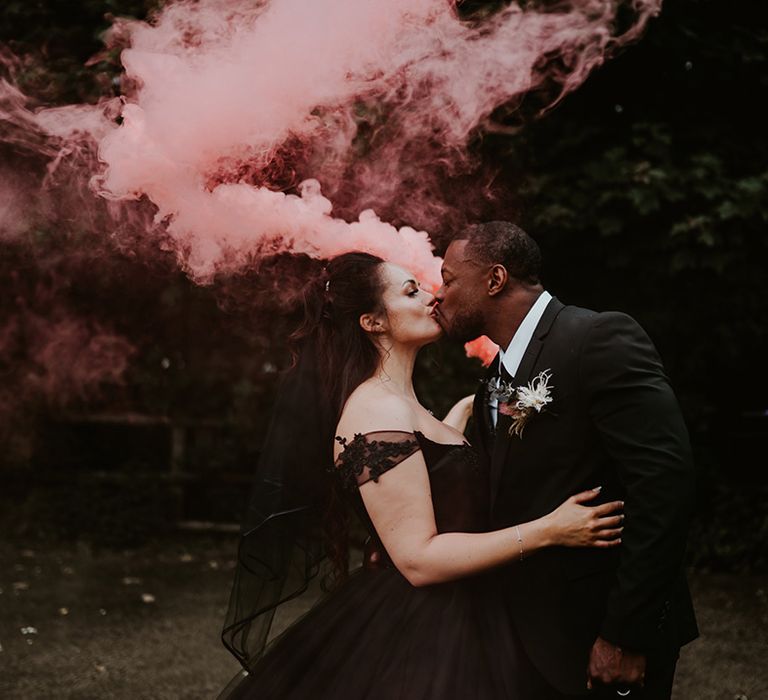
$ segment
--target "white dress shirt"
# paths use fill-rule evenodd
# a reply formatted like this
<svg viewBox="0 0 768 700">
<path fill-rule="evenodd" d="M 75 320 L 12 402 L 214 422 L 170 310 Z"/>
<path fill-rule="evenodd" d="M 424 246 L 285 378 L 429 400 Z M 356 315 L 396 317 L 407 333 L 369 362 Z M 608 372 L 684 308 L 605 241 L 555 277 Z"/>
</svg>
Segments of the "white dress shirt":
<svg viewBox="0 0 768 700">
<path fill-rule="evenodd" d="M 522 321 L 506 349 L 499 352 L 499 361 L 511 376 L 515 375 L 536 328 L 552 296 L 548 291 L 543 291 Z M 489 401 L 489 405 L 492 422 L 495 428 L 498 417 L 498 403 L 495 399 Z"/>
</svg>

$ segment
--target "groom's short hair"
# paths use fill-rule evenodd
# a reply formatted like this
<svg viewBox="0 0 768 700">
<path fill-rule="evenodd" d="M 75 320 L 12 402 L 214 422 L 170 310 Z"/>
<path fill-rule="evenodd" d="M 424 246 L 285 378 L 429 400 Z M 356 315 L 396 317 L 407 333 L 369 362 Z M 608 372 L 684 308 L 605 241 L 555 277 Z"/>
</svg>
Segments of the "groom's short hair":
<svg viewBox="0 0 768 700">
<path fill-rule="evenodd" d="M 536 241 L 520 227 L 510 222 L 499 221 L 469 225 L 456 236 L 454 240 L 467 240 L 466 253 L 471 259 L 492 264 L 502 264 L 510 276 L 530 284 L 540 284 L 541 253 Z"/>
</svg>

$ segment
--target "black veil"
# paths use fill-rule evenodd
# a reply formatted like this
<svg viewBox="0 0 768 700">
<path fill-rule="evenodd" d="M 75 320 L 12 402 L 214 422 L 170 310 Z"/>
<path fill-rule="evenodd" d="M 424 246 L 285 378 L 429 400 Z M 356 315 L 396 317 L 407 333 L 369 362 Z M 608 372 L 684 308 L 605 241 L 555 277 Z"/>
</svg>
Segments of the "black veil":
<svg viewBox="0 0 768 700">
<path fill-rule="evenodd" d="M 311 341 L 303 345 L 294 367 L 286 373 L 280 385 L 241 530 L 234 581 L 222 636 L 225 645 L 248 671 L 264 652 L 277 607 L 303 593 L 312 579 L 318 574 L 325 551 L 323 536 L 323 519 L 333 488 L 331 472 L 335 418 L 318 366 L 317 343 Z"/>
</svg>

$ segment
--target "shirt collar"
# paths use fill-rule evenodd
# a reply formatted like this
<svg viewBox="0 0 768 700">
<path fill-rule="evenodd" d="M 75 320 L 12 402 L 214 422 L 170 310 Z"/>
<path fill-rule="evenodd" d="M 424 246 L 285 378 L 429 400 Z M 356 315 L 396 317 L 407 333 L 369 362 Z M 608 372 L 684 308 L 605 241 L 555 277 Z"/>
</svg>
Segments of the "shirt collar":
<svg viewBox="0 0 768 700">
<path fill-rule="evenodd" d="M 544 290 L 537 299 L 524 318 L 507 347 L 505 351 L 500 351 L 499 361 L 511 376 L 514 376 L 518 369 L 524 353 L 547 306 L 552 298 L 550 293 Z"/>
</svg>

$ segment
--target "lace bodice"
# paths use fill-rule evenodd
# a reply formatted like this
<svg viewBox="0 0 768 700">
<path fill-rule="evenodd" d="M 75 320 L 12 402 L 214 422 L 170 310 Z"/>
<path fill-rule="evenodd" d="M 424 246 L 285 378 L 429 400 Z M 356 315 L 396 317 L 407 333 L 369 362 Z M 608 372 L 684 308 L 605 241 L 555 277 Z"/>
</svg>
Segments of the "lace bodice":
<svg viewBox="0 0 768 700">
<path fill-rule="evenodd" d="M 344 447 L 334 463 L 338 474 L 358 510 L 374 535 L 372 526 L 359 496 L 358 488 L 369 481 L 377 482 L 384 473 L 396 467 L 418 451 L 422 452 L 429 476 L 436 523 L 439 531 L 480 531 L 487 525 L 490 492 L 487 475 L 481 466 L 474 448 L 467 444 L 448 444 L 435 442 L 418 431 L 412 432 L 389 430 L 355 435 L 350 441 L 340 437 L 335 438 Z"/>
</svg>

